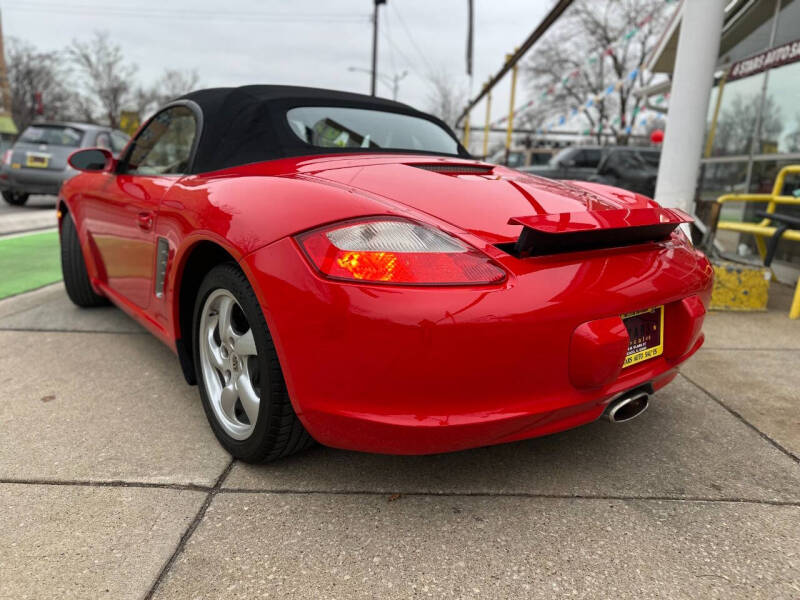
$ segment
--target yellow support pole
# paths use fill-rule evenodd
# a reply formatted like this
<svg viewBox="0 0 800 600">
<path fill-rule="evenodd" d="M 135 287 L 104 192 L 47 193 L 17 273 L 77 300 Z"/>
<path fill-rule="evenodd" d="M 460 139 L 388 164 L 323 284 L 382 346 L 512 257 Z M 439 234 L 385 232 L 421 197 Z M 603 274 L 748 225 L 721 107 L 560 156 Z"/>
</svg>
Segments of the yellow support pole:
<svg viewBox="0 0 800 600">
<path fill-rule="evenodd" d="M 775 180 L 771 194 L 729 194 L 719 197 L 717 202 L 721 204 L 727 202 L 762 202 L 766 203 L 765 213 L 774 213 L 778 205 L 800 206 L 800 198 L 781 195 L 787 174 L 800 174 L 800 165 L 787 165 L 780 170 Z M 800 319 L 800 278 L 795 291 L 789 314 L 790 319 Z M 760 253 L 764 245 L 764 234 L 753 233 L 759 246 Z M 754 226 L 765 227 L 771 226 L 771 218 L 765 218 Z M 738 231 L 733 226 L 729 230 Z"/>
<path fill-rule="evenodd" d="M 774 198 L 780 197 L 783 190 L 785 178 L 787 174 L 795 174 L 800 173 L 800 165 L 788 165 L 781 169 L 774 183 L 772 193 L 773 201 L 768 204 L 766 210 L 767 213 L 774 213 L 775 211 L 777 202 Z M 799 277 L 789 314 L 790 319 L 796 319 L 800 318 L 800 279 Z M 757 236 L 757 239 L 763 244 L 763 239 Z M 769 222 L 766 218 L 761 224 Z"/>
<path fill-rule="evenodd" d="M 800 318 L 800 280 L 799 278 L 797 285 L 794 296 L 789 315 L 790 319 L 796 319 Z"/>
<path fill-rule="evenodd" d="M 483 146 L 483 158 L 486 159 L 488 152 L 489 133 L 490 127 L 491 96 L 491 92 L 489 92 L 487 96 L 486 107 L 486 115 L 484 131 Z"/>
<path fill-rule="evenodd" d="M 470 115 L 471 114 L 467 113 L 465 121 L 464 130 L 463 140 L 462 144 L 468 151 L 469 149 L 470 125 Z"/>
<path fill-rule="evenodd" d="M 511 147 L 513 127 L 514 117 L 515 93 L 517 78 L 517 72 L 518 68 L 516 64 L 512 68 L 510 103 L 507 128 L 506 143 L 505 145 L 506 149 L 506 159 Z M 506 55 L 506 61 L 510 60 L 512 56 L 512 55 Z"/>
</svg>

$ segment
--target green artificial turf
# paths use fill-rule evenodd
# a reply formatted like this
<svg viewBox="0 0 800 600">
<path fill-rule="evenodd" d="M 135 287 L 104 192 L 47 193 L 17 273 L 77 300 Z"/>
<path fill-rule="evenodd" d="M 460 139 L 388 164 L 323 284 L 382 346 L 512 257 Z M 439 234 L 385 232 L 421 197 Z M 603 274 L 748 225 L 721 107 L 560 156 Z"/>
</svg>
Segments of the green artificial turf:
<svg viewBox="0 0 800 600">
<path fill-rule="evenodd" d="M 0 299 L 31 290 L 62 279 L 60 260 L 58 232 L 45 232 L 4 239 L 0 238 Z"/>
</svg>

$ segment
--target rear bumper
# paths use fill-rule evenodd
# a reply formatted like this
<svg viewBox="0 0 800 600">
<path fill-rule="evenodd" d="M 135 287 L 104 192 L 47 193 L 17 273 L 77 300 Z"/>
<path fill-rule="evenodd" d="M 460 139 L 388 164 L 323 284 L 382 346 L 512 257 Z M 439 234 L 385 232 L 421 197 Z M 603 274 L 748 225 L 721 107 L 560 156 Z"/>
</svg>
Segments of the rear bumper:
<svg viewBox="0 0 800 600">
<path fill-rule="evenodd" d="M 0 190 L 31 194 L 57 195 L 62 184 L 74 174 L 63 170 L 57 171 L 30 168 L 10 169 L 5 167 L 0 175 Z"/>
<path fill-rule="evenodd" d="M 325 445 L 363 451 L 403 454 L 438 453 L 544 435 L 593 421 L 601 415 L 607 403 L 620 393 L 648 384 L 659 390 L 677 375 L 677 366 L 699 348 L 703 341 L 700 329 L 710 293 L 711 270 L 704 256 L 678 243 L 651 244 L 647 248 L 589 252 L 566 259 L 551 257 L 522 261 L 510 257 L 502 260 L 513 274 L 501 286 L 477 288 L 401 288 L 334 283 L 321 278 L 308 266 L 292 240 L 286 239 L 246 256 L 241 262 L 256 290 L 273 336 L 295 410 L 312 436 Z M 665 304 L 665 354 L 624 369 L 603 360 L 602 334 L 595 345 L 573 343 L 574 331 L 584 323 L 599 320 L 612 322 L 619 314 Z"/>
</svg>

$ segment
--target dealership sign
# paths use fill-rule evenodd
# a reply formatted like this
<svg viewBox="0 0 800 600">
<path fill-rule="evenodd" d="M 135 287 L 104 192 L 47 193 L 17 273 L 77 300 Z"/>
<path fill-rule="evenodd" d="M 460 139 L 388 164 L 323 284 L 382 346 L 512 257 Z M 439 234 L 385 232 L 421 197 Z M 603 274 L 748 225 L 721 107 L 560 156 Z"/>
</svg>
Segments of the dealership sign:
<svg viewBox="0 0 800 600">
<path fill-rule="evenodd" d="M 728 76 L 728 80 L 734 80 L 753 75 L 772 68 L 780 66 L 800 60 L 800 40 L 796 40 L 768 50 L 742 60 L 737 62 L 732 65 Z"/>
</svg>

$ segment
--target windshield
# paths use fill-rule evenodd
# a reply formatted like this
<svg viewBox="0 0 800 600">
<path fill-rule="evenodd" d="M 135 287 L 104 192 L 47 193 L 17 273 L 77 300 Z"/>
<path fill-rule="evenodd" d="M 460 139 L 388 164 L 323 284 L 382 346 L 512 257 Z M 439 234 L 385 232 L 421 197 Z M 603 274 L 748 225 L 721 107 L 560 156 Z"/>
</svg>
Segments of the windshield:
<svg viewBox="0 0 800 600">
<path fill-rule="evenodd" d="M 519 151 L 513 151 L 508 154 L 507 166 L 514 168 L 522 166 L 525 166 L 525 156 L 523 152 Z"/>
<path fill-rule="evenodd" d="M 456 140 L 444 129 L 435 123 L 422 118 L 397 113 L 366 109 L 318 106 L 320 107 L 299 107 L 288 110 L 287 119 L 292 130 L 303 142 L 319 148 L 348 148 L 409 150 L 458 155 L 458 146 Z"/>
<path fill-rule="evenodd" d="M 561 150 L 555 154 L 550 158 L 549 165 L 555 167 L 559 166 L 559 163 L 564 160 L 568 160 L 571 155 L 572 155 L 573 151 L 573 147 L 568 147 Z"/>
<path fill-rule="evenodd" d="M 35 144 L 43 144 L 73 147 L 79 147 L 83 136 L 83 131 L 69 126 L 29 126 L 19 138 L 20 142 Z"/>
</svg>

